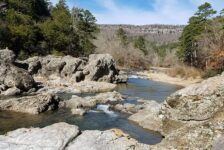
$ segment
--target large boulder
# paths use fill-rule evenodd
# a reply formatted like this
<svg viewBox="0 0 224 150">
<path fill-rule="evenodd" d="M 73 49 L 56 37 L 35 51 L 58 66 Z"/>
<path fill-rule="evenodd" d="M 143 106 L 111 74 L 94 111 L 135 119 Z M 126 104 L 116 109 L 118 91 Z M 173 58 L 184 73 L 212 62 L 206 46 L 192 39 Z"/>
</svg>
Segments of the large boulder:
<svg viewBox="0 0 224 150">
<path fill-rule="evenodd" d="M 0 50 L 0 63 L 11 63 L 15 62 L 15 58 L 16 58 L 14 53 L 12 52 L 14 51 L 8 50 L 7 48 L 3 50 Z"/>
<path fill-rule="evenodd" d="M 122 131 L 114 129 L 115 130 L 100 131 L 96 130 L 92 131 L 86 130 L 88 131 L 81 132 L 83 133 L 70 143 L 66 149 L 67 150 L 125 150 L 129 149 L 144 150 L 148 150 L 150 146 L 142 144 L 139 143 L 135 140 L 131 138 L 127 135 L 122 132 Z"/>
<path fill-rule="evenodd" d="M 108 54 L 94 54 L 89 56 L 89 58 L 77 58 L 70 56 L 55 56 L 51 55 L 44 57 L 35 57 L 31 58 L 19 63 L 27 64 L 28 66 L 27 70 L 28 70 L 30 74 L 34 75 L 39 74 L 37 75 L 48 77 L 53 77 L 49 79 L 51 79 L 57 77 L 69 79 L 76 82 L 80 82 L 84 80 L 95 81 L 103 81 L 113 83 L 121 83 L 127 82 L 127 74 L 123 73 L 119 75 L 119 71 L 116 69 L 115 62 L 112 56 Z"/>
<path fill-rule="evenodd" d="M 37 74 L 42 75 L 48 77 L 52 76 L 52 75 L 61 77 L 66 78 L 66 77 L 71 78 L 73 74 L 74 74 L 78 71 L 82 71 L 83 70 L 83 66 L 86 64 L 86 60 L 81 59 L 72 57 L 73 56 L 67 56 L 61 57 L 63 56 L 57 56 L 49 55 L 45 57 L 32 57 L 22 62 L 25 63 L 28 65 L 28 71 L 32 74 Z"/>
<path fill-rule="evenodd" d="M 140 110 L 136 113 L 130 116 L 128 119 L 137 123 L 144 128 L 149 130 L 156 131 L 161 131 L 162 125 L 162 120 L 159 114 L 162 104 L 160 104 L 155 101 L 149 101 L 146 103 L 144 103 L 144 109 Z"/>
<path fill-rule="evenodd" d="M 59 123 L 43 128 L 34 128 L 26 129 L 24 128 L 20 129 L 10 132 L 5 135 L 1 135 L 0 138 L 0 149 L 3 150 L 27 150 L 31 149 L 36 150 L 44 150 L 42 149 L 51 150 L 60 150 L 65 149 L 68 143 L 72 140 L 79 134 L 79 130 L 77 126 L 70 125 L 66 123 Z"/>
<path fill-rule="evenodd" d="M 201 83 L 195 84 L 183 89 L 178 91 L 167 98 L 163 106 L 161 111 L 165 118 L 172 120 L 187 121 L 200 121 L 207 120 L 211 118 L 218 112 L 223 110 L 224 102 L 224 75 L 218 75 L 220 76 L 213 77 L 206 80 Z"/>
<path fill-rule="evenodd" d="M 92 130 L 94 131 L 86 131 L 80 132 L 77 126 L 66 124 L 68 123 L 58 123 L 42 128 L 30 128 L 28 129 L 24 128 L 9 132 L 5 135 L 0 135 L 0 149 L 3 150 L 31 150 L 29 149 L 36 150 L 125 150 L 129 149 L 142 150 L 146 150 L 150 149 L 150 146 L 143 144 L 139 143 L 135 140 L 131 138 L 120 130 L 116 129 L 104 131 Z"/>
<path fill-rule="evenodd" d="M 89 74 L 85 77 L 89 80 L 98 81 L 115 82 L 117 81 L 115 80 L 120 80 L 122 81 L 124 79 L 118 79 L 119 71 L 116 69 L 115 62 L 112 56 L 108 54 L 93 54 L 89 56 L 89 60 L 87 66 L 85 66 L 85 72 L 89 72 Z"/>
<path fill-rule="evenodd" d="M 20 94 L 24 92 L 28 92 L 32 89 L 34 89 L 36 84 L 32 76 L 25 70 L 16 66 L 15 65 L 15 55 L 12 51 L 5 49 L 7 50 L 0 50 L 0 91 L 0 95 L 16 95 Z"/>
<path fill-rule="evenodd" d="M 3 64 L 5 65 L 0 65 L 1 69 L 0 70 L 0 82 L 5 85 L 9 88 L 11 88 L 15 87 L 23 91 L 27 91 L 34 87 L 35 83 L 35 82 L 32 76 L 25 70 L 17 67 L 11 64 Z"/>
<path fill-rule="evenodd" d="M 28 96 L 17 98 L 12 98 L 0 101 L 0 110 L 8 110 L 18 112 L 29 113 L 34 114 L 38 114 L 44 112 L 48 110 L 53 110 L 58 108 L 59 103 L 59 99 L 57 96 L 50 94 L 37 94 L 39 95 L 32 96 Z"/>
</svg>

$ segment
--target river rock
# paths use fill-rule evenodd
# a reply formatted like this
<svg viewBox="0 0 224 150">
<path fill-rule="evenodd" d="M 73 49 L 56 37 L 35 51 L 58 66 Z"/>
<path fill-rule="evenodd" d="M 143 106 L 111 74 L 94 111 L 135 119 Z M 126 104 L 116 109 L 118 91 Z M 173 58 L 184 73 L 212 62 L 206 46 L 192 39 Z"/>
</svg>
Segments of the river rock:
<svg viewBox="0 0 224 150">
<path fill-rule="evenodd" d="M 80 94 L 81 93 L 97 93 L 104 92 L 113 91 L 116 87 L 117 85 L 115 84 L 103 82 L 87 81 L 83 81 L 77 84 L 74 84 L 74 89 L 78 90 Z"/>
<path fill-rule="evenodd" d="M 112 78 L 116 75 L 118 75 L 118 73 L 115 67 L 115 62 L 112 56 L 108 54 L 93 54 L 89 56 L 89 61 L 87 65 L 84 70 L 89 72 L 89 73 L 86 78 L 92 81 L 103 81 L 112 82 Z"/>
<path fill-rule="evenodd" d="M 76 109 L 81 108 L 92 108 L 96 106 L 97 104 L 95 99 L 91 98 L 85 98 L 77 96 L 73 96 L 72 99 L 68 100 L 64 102 L 65 104 L 64 106 L 68 108 Z"/>
<path fill-rule="evenodd" d="M 140 150 L 148 150 L 149 148 L 149 146 L 147 145 L 141 144 L 136 141 L 137 140 L 132 139 L 125 134 L 116 132 L 114 130 L 100 131 L 92 131 L 86 130 L 88 131 L 81 132 L 83 133 L 70 143 L 66 149 L 67 150 L 111 150 L 128 150 L 126 149 L 135 150 L 133 149 Z"/>
<path fill-rule="evenodd" d="M 59 123 L 43 128 L 35 128 L 25 129 L 25 128 L 14 130 L 16 131 L 9 132 L 5 135 L 1 135 L 0 138 L 0 149 L 3 150 L 27 150 L 31 149 L 36 150 L 44 150 L 42 149 L 51 150 L 61 150 L 65 148 L 69 142 L 78 136 L 79 132 L 79 130 L 77 126 L 66 124 L 68 123 Z"/>
<path fill-rule="evenodd" d="M 15 95 L 27 92 L 31 89 L 35 88 L 36 86 L 36 84 L 32 76 L 25 70 L 21 68 L 19 68 L 12 63 L 0 63 L 0 84 L 1 86 L 0 91 L 0 95 L 11 95 L 15 94 Z M 10 62 L 9 60 L 13 61 L 14 58 L 9 58 L 5 57 L 7 58 L 6 62 Z M 12 53 L 10 52 L 9 52 L 10 54 Z"/>
<path fill-rule="evenodd" d="M 75 115 L 83 116 L 86 112 L 84 109 L 78 108 L 76 109 L 71 109 L 72 114 Z"/>
<path fill-rule="evenodd" d="M 161 111 L 165 118 L 172 120 L 189 121 L 199 121 L 208 120 L 208 119 L 213 117 L 217 112 L 222 111 L 224 104 L 224 75 L 218 75 L 220 76 L 213 77 L 206 80 L 201 83 L 195 84 L 183 89 L 176 92 L 166 99 Z"/>
<path fill-rule="evenodd" d="M 42 88 L 38 90 L 38 93 L 44 92 L 58 93 L 96 93 L 112 91 L 116 88 L 117 85 L 115 84 L 103 82 L 89 81 L 84 81 L 77 83 L 71 80 L 63 78 L 57 77 L 54 78 L 56 79 L 52 79 L 50 80 L 44 77 L 36 76 L 34 78 L 37 82 L 41 83 L 41 86 Z"/>
<path fill-rule="evenodd" d="M 0 66 L 2 68 L 4 68 L 4 72 L 2 72 L 0 73 L 1 75 L 0 80 L 4 82 L 2 83 L 7 86 L 9 88 L 15 87 L 23 91 L 27 91 L 35 86 L 35 82 L 33 78 L 27 71 L 17 67 L 9 64 L 4 64 L 6 65 L 1 66 L 3 65 Z M 1 71 L 3 71 L 2 69 Z"/>
<path fill-rule="evenodd" d="M 16 59 L 14 52 L 10 50 L 9 51 L 6 47 L 6 49 L 0 50 L 0 63 L 11 63 L 15 62 L 15 57 Z"/>
<path fill-rule="evenodd" d="M 108 103 L 113 104 L 120 102 L 124 100 L 123 96 L 119 93 L 114 91 L 115 92 L 109 92 L 97 94 L 98 95 L 94 96 L 81 97 L 73 95 L 71 99 L 63 102 L 61 102 L 65 104 L 60 104 L 68 108 L 74 109 L 74 113 L 77 109 L 84 109 L 82 108 L 88 109 L 96 107 L 97 104 L 104 104 Z"/>
<path fill-rule="evenodd" d="M 130 116 L 128 119 L 137 123 L 144 128 L 147 129 L 154 131 L 161 131 L 162 125 L 162 116 L 160 116 L 160 111 L 162 104 L 157 103 L 156 101 L 148 101 L 148 102 L 144 104 L 144 109 L 140 110 L 136 113 Z"/>
<path fill-rule="evenodd" d="M 219 146 L 221 146 L 223 142 L 219 141 L 223 138 L 221 138 L 224 134 L 223 121 L 207 121 L 205 122 L 198 122 L 192 123 L 192 122 L 184 126 L 183 126 L 169 134 L 164 138 L 162 142 L 156 145 L 151 147 L 152 150 L 171 149 L 178 149 L 176 150 L 183 149 L 204 149 L 208 150 L 215 149 L 221 150 L 224 148 Z"/>
<path fill-rule="evenodd" d="M 112 83 L 127 82 L 127 75 L 123 74 L 119 76 L 119 72 L 116 68 L 114 60 L 112 56 L 108 54 L 94 54 L 89 56 L 89 59 L 83 58 L 77 58 L 70 56 L 55 56 L 51 55 L 44 57 L 35 57 L 31 58 L 19 63 L 25 64 L 29 65 L 28 66 L 27 70 L 32 74 L 44 76 L 49 78 L 52 76 L 58 76 L 62 78 L 71 79 L 76 82 L 79 82 L 84 80 L 95 81 L 104 81 Z"/>
<path fill-rule="evenodd" d="M 5 96 L 12 96 L 19 95 L 21 92 L 21 90 L 15 87 L 11 87 L 13 88 L 10 88 L 2 92 L 1 94 Z"/>
<path fill-rule="evenodd" d="M 57 96 L 50 94 L 37 94 L 39 95 L 31 96 L 27 96 L 16 98 L 14 98 L 3 100 L 0 101 L 0 110 L 7 110 L 19 112 L 29 113 L 34 114 L 38 114 L 48 110 L 53 110 L 57 108 L 58 108 L 59 100 Z"/>
<path fill-rule="evenodd" d="M 123 103 L 125 104 L 116 104 L 113 108 L 114 110 L 119 111 L 124 113 L 133 114 L 137 113 L 138 111 L 144 109 L 145 107 L 145 105 L 139 104 Z"/>
</svg>

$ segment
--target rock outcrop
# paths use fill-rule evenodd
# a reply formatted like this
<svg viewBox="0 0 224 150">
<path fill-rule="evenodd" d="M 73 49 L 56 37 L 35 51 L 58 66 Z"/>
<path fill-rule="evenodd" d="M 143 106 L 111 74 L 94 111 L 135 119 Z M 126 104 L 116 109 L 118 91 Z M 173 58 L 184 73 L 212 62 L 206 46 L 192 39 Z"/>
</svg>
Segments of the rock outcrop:
<svg viewBox="0 0 224 150">
<path fill-rule="evenodd" d="M 14 131 L 9 132 L 5 135 L 0 135 L 0 149 L 2 150 L 17 149 L 26 150 L 30 149 L 37 150 L 41 149 L 54 150 L 100 150 L 125 150 L 129 149 L 144 150 L 148 150 L 150 146 L 141 144 L 136 141 L 125 134 L 117 134 L 116 130 L 99 131 L 97 130 L 80 132 L 77 126 L 70 125 L 66 123 L 58 123 L 47 127 L 43 128 L 18 129 Z"/>
<path fill-rule="evenodd" d="M 99 131 L 98 130 L 90 131 L 86 130 L 88 131 L 81 132 L 83 133 L 70 143 L 66 149 L 67 150 L 77 150 L 75 149 L 82 150 L 125 150 L 129 149 L 144 150 L 150 149 L 148 145 L 141 144 L 137 142 L 137 141 L 129 137 L 125 134 L 116 134 L 115 130 Z"/>
<path fill-rule="evenodd" d="M 57 96 L 50 94 L 37 94 L 39 95 L 31 96 L 26 96 L 18 98 L 12 98 L 4 100 L 0 100 L 0 110 L 8 110 L 17 112 L 21 112 L 34 114 L 38 114 L 48 110 L 53 110 L 57 108 L 58 108 L 59 103 L 59 99 Z"/>
<path fill-rule="evenodd" d="M 137 123 L 144 128 L 147 129 L 154 131 L 156 131 L 160 132 L 162 127 L 162 118 L 160 116 L 160 111 L 162 104 L 160 104 L 155 101 L 149 101 L 145 103 L 144 104 L 144 109 L 140 110 L 136 113 L 130 116 L 129 119 L 129 120 L 133 121 Z"/>
<path fill-rule="evenodd" d="M 217 112 L 222 111 L 224 103 L 224 75 L 218 75 L 220 76 L 213 77 L 206 80 L 201 83 L 193 85 L 183 89 L 176 92 L 166 99 L 162 110 L 162 114 L 164 114 L 164 117 L 167 118 L 174 120 L 187 121 L 200 121 L 207 120 L 213 117 Z"/>
<path fill-rule="evenodd" d="M 89 58 L 75 58 L 71 56 L 54 56 L 50 55 L 45 57 L 35 57 L 31 58 L 19 63 L 27 64 L 28 66 L 27 70 L 31 73 L 31 74 L 36 75 L 44 76 L 49 78 L 57 76 L 62 78 L 71 79 L 72 81 L 79 82 L 84 80 L 97 81 L 103 81 L 113 83 L 126 82 L 127 80 L 127 75 L 125 76 L 126 75 L 119 76 L 119 72 L 116 68 L 114 60 L 111 55 L 107 54 L 94 54 L 89 56 Z"/>
<path fill-rule="evenodd" d="M 35 91 L 35 82 L 33 78 L 26 70 L 19 68 L 18 67 L 14 65 L 15 60 L 15 56 L 13 52 L 9 50 L 5 49 L 7 50 L 0 50 L 0 95 L 8 95 L 12 96 L 13 95 L 17 95 L 26 92 Z"/>
<path fill-rule="evenodd" d="M 40 128 L 36 128 L 24 129 L 26 128 L 16 130 L 11 132 L 9 132 L 4 136 L 5 135 L 0 136 L 0 149 L 3 150 L 10 150 L 14 149 L 19 150 L 26 150 L 30 149 L 37 150 L 43 149 L 52 150 L 61 150 L 65 148 L 74 138 L 78 136 L 79 132 L 79 131 L 78 127 L 64 123 L 58 123 L 41 129 Z"/>
<path fill-rule="evenodd" d="M 219 149 L 224 143 L 220 141 L 224 135 L 224 112 L 223 108 L 224 98 L 224 75 L 220 75 L 215 77 L 210 78 L 200 83 L 192 85 L 176 92 L 167 98 L 163 104 L 157 104 L 146 108 L 131 116 L 129 119 L 138 123 L 145 128 L 162 133 L 165 137 L 162 142 L 156 145 L 150 147 L 154 150 L 167 149 Z"/>
</svg>

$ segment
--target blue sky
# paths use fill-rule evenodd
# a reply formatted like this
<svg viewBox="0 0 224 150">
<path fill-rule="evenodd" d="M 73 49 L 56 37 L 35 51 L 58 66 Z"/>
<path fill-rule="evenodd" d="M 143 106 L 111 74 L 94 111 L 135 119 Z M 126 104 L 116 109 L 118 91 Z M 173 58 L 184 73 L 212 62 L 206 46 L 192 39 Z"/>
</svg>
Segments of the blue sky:
<svg viewBox="0 0 224 150">
<path fill-rule="evenodd" d="M 96 16 L 98 23 L 103 24 L 133 24 L 137 25 L 150 24 L 186 24 L 189 17 L 193 15 L 197 9 L 197 7 L 205 2 L 208 2 L 212 4 L 213 8 L 219 11 L 224 7 L 224 0 L 67 0 L 67 3 L 71 9 L 73 6 L 88 9 Z M 59 0 L 50 0 L 54 5 Z"/>
</svg>

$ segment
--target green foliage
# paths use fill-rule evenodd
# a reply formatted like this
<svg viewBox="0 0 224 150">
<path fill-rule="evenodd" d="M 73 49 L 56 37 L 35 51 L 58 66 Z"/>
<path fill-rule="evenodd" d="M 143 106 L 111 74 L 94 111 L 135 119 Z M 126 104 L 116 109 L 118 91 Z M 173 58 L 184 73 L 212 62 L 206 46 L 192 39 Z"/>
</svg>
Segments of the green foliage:
<svg viewBox="0 0 224 150">
<path fill-rule="evenodd" d="M 213 10 L 211 4 L 207 2 L 202 5 L 198 7 L 198 11 L 194 14 L 197 16 L 201 19 L 205 20 L 205 21 L 209 18 L 213 16 L 213 15 L 217 13 L 217 11 Z"/>
<path fill-rule="evenodd" d="M 80 55 L 86 55 L 95 51 L 95 47 L 90 40 L 95 39 L 94 34 L 97 30 L 96 19 L 88 10 L 78 9 L 78 15 L 75 19 L 73 12 L 69 10 L 65 0 L 59 0 L 55 7 L 51 5 L 48 0 L 8 0 L 0 3 L 0 48 L 8 47 L 13 50 L 18 55 L 22 58 L 22 54 L 25 57 L 32 56 L 33 54 L 38 55 L 43 55 L 50 54 L 58 52 L 60 54 L 68 54 L 77 56 Z"/>
<path fill-rule="evenodd" d="M 146 55 L 148 54 L 148 52 L 146 48 L 145 42 L 146 42 L 143 36 L 139 36 L 136 40 L 135 38 L 134 44 L 134 48 L 136 48 L 140 50 Z"/>
<path fill-rule="evenodd" d="M 96 47 L 94 44 L 92 44 L 91 40 L 96 38 L 95 35 L 99 30 L 96 24 L 96 18 L 92 15 L 90 11 L 82 9 L 77 8 L 73 8 L 72 11 L 72 25 L 74 30 L 78 36 L 79 40 L 79 45 L 82 50 L 81 56 L 82 55 L 88 55 L 94 52 Z"/>
<path fill-rule="evenodd" d="M 153 47 L 158 55 L 162 58 L 163 58 L 167 55 L 167 51 L 168 52 L 176 51 L 176 50 L 179 45 L 179 43 L 168 43 L 166 44 L 158 45 L 154 45 L 154 47 Z"/>
<path fill-rule="evenodd" d="M 121 42 L 121 44 L 125 47 L 127 47 L 128 43 L 128 38 L 127 33 L 123 28 L 119 28 L 116 33 L 117 36 Z"/>
<path fill-rule="evenodd" d="M 182 35 L 180 39 L 180 48 L 178 52 L 177 53 L 180 59 L 185 62 L 191 65 L 198 66 L 198 59 L 197 55 L 198 51 L 198 44 L 200 35 L 206 30 L 210 23 L 211 19 L 211 17 L 217 12 L 213 10 L 211 4 L 207 3 L 204 4 L 198 7 L 198 11 L 196 12 L 194 16 L 189 19 L 189 23 L 184 29 Z"/>
</svg>

